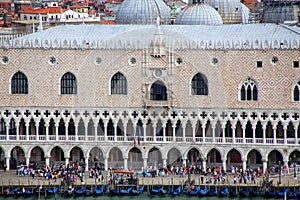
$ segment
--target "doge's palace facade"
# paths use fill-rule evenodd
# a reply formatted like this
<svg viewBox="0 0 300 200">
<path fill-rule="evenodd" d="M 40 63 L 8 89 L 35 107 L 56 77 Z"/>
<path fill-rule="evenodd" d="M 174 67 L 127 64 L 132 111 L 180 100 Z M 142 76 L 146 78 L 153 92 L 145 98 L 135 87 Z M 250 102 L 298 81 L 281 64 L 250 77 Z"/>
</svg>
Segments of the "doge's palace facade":
<svg viewBox="0 0 300 200">
<path fill-rule="evenodd" d="M 299 28 L 291 28 L 283 25 L 263 24 L 247 24 L 249 25 L 191 26 L 187 30 L 185 25 L 117 25 L 113 26 L 77 25 L 60 26 L 11 40 L 1 42 L 0 89 L 0 137 L 1 157 L 12 170 L 19 162 L 27 163 L 41 161 L 47 164 L 59 163 L 84 162 L 87 169 L 93 166 L 95 161 L 100 162 L 106 168 L 133 168 L 137 169 L 151 165 L 184 165 L 192 163 L 200 163 L 204 166 L 215 165 L 228 169 L 233 166 L 266 168 L 280 163 L 286 165 L 300 157 L 299 146 L 300 129 L 299 94 L 300 85 L 299 54 L 300 33 Z"/>
</svg>

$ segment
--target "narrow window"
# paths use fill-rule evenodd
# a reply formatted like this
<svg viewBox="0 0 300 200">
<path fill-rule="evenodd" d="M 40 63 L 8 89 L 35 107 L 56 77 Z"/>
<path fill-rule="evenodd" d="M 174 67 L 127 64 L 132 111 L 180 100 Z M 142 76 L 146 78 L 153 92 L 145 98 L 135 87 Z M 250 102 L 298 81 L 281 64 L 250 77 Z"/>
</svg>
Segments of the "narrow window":
<svg viewBox="0 0 300 200">
<path fill-rule="evenodd" d="M 299 101 L 300 97 L 299 92 L 300 94 L 299 89 L 300 91 L 300 81 L 295 85 L 293 93 L 293 100 L 295 101 Z"/>
</svg>

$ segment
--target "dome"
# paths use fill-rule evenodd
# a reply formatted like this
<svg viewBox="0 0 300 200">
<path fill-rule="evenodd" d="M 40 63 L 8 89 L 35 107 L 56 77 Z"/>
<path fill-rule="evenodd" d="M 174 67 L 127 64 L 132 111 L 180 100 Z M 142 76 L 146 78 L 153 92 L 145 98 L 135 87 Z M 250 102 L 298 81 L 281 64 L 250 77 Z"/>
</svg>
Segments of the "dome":
<svg viewBox="0 0 300 200">
<path fill-rule="evenodd" d="M 247 24 L 245 23 L 250 23 L 250 19 L 251 21 L 250 16 L 251 14 L 249 8 L 245 5 L 242 3 L 241 2 L 242 14 L 242 23 Z"/>
<path fill-rule="evenodd" d="M 218 25 L 223 24 L 222 18 L 218 12 L 210 6 L 206 4 L 201 3 L 199 4 L 195 4 L 188 6 L 178 15 L 176 19 L 175 24 L 188 25 Z"/>
<path fill-rule="evenodd" d="M 218 11 L 222 18 L 224 24 L 231 24 L 238 23 L 242 23 L 242 7 L 240 1 L 241 0 L 207 0 L 207 3 L 213 7 L 216 11 Z"/>
<path fill-rule="evenodd" d="M 115 20 L 117 24 L 156 24 L 157 17 L 159 12 L 160 18 L 161 25 L 162 24 L 169 24 L 171 20 L 170 19 L 170 10 L 168 6 L 161 0 L 124 0 L 120 6 L 116 14 L 116 20 Z"/>
<path fill-rule="evenodd" d="M 274 4 L 270 4 L 266 9 L 264 13 L 263 20 L 264 23 L 282 23 L 285 21 L 291 21 L 298 20 L 297 15 L 298 17 L 298 12 L 300 11 L 299 6 L 291 3 L 292 4 L 278 4 L 272 3 Z"/>
</svg>

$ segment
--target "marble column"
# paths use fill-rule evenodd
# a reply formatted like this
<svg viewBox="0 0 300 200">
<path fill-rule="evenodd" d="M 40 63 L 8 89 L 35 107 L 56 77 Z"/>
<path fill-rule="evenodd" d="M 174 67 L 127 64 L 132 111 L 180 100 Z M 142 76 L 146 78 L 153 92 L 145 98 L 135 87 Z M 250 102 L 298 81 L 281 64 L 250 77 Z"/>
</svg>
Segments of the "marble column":
<svg viewBox="0 0 300 200">
<path fill-rule="evenodd" d="M 147 159 L 149 158 L 145 157 L 143 159 L 143 166 L 145 170 L 147 167 Z"/>
<path fill-rule="evenodd" d="M 222 158 L 222 166 L 224 171 L 226 171 L 226 164 L 227 158 Z"/>
<path fill-rule="evenodd" d="M 108 157 L 104 157 L 104 167 L 105 171 L 108 171 Z"/>
<path fill-rule="evenodd" d="M 153 126 L 153 141 L 156 142 L 157 141 L 156 138 L 156 127 L 157 127 L 156 123 L 153 123 L 152 128 Z"/>
<path fill-rule="evenodd" d="M 50 166 L 50 157 L 45 157 L 45 162 L 46 166 Z"/>
<path fill-rule="evenodd" d="M 10 170 L 10 157 L 6 157 L 5 159 L 6 159 L 7 170 Z"/>
<path fill-rule="evenodd" d="M 166 167 L 167 165 L 167 159 L 165 158 L 161 159 L 163 160 L 163 167 Z"/>
<path fill-rule="evenodd" d="M 242 159 L 242 167 L 243 171 L 246 171 L 247 167 L 247 159 Z"/>
<path fill-rule="evenodd" d="M 123 157 L 124 165 L 124 170 L 128 170 L 128 157 Z"/>
<path fill-rule="evenodd" d="M 89 169 L 89 163 L 88 160 L 89 162 L 89 157 L 85 157 L 85 171 L 88 171 Z"/>
<path fill-rule="evenodd" d="M 263 161 L 263 173 L 265 173 L 267 169 L 267 160 L 263 159 L 265 160 L 261 160 Z"/>
</svg>

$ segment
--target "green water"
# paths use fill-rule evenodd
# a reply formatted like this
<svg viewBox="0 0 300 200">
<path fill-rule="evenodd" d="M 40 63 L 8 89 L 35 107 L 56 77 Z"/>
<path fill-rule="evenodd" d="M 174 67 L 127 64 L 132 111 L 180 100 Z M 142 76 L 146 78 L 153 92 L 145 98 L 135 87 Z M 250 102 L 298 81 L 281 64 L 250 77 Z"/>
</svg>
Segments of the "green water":
<svg viewBox="0 0 300 200">
<path fill-rule="evenodd" d="M 174 197 L 167 196 L 165 197 L 155 196 L 151 196 L 146 193 L 143 194 L 139 196 L 112 196 L 114 197 L 109 196 L 89 197 L 67 197 L 69 198 L 59 195 L 61 194 L 56 195 L 56 197 L 47 197 L 47 198 L 43 196 L 40 197 L 40 200 L 53 200 L 57 199 L 58 200 L 63 199 L 63 200 L 67 199 L 72 200 L 94 200 L 98 199 L 103 200 L 162 200 L 160 199 L 169 200 L 175 200 L 173 199 L 180 200 L 199 200 L 197 199 L 206 200 L 242 200 L 240 199 L 246 200 L 250 200 L 265 199 L 261 197 L 251 198 L 233 198 L 225 197 L 227 198 L 211 197 L 189 197 L 185 195 L 182 195 Z M 36 200 L 39 198 L 35 196 L 27 198 L 18 197 L 20 198 L 10 197 L 1 197 L 0 199 L 11 200 L 21 199 L 32 200 Z M 267 199 L 270 200 L 275 200 L 273 199 Z"/>
</svg>

